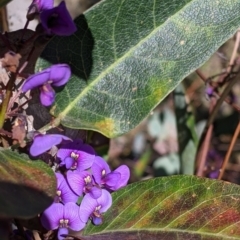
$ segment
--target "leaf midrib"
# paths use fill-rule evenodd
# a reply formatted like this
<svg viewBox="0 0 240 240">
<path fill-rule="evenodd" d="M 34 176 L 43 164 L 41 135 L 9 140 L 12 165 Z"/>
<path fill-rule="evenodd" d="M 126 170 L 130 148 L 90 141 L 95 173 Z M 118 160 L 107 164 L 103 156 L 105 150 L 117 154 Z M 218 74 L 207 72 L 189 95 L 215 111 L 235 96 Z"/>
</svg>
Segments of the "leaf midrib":
<svg viewBox="0 0 240 240">
<path fill-rule="evenodd" d="M 91 90 L 92 86 L 94 86 L 96 84 L 107 74 L 117 65 L 121 62 L 122 62 L 122 59 L 126 59 L 133 52 L 146 41 L 151 38 L 154 33 L 159 31 L 159 28 L 163 27 L 169 23 L 167 22 L 169 22 L 173 21 L 176 16 L 181 12 L 189 5 L 196 0 L 193 0 L 189 2 L 183 7 L 169 18 L 163 23 L 154 29 L 144 38 L 140 40 L 138 44 L 135 45 L 131 48 L 125 53 L 124 53 L 122 57 L 121 57 L 116 61 L 107 67 L 97 78 L 93 79 L 89 85 L 85 87 L 81 93 L 61 112 L 58 117 L 60 119 L 64 118 L 67 114 L 74 106 L 78 101 L 80 99 L 86 94 Z M 73 77 L 75 76 L 77 75 L 73 75 Z"/>
</svg>

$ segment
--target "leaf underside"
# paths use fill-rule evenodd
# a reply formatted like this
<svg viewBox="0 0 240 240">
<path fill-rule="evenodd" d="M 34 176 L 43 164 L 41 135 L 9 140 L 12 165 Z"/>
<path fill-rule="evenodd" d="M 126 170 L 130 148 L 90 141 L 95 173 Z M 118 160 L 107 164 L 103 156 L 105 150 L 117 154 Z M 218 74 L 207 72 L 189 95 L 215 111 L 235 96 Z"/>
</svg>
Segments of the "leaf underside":
<svg viewBox="0 0 240 240">
<path fill-rule="evenodd" d="M 78 30 L 75 34 L 69 37 L 54 37 L 45 50 L 37 65 L 37 70 L 47 67 L 52 63 L 64 62 L 71 65 L 73 74 L 71 79 L 66 86 L 57 93 L 55 104 L 50 112 L 55 116 L 60 118 L 63 125 L 72 128 L 88 129 L 98 131 L 109 137 L 114 137 L 129 131 L 145 118 L 160 101 L 179 84 L 182 79 L 201 65 L 240 27 L 240 0 L 187 0 L 183 1 L 175 0 L 104 0 L 76 19 Z"/>
<path fill-rule="evenodd" d="M 169 240 L 176 239 L 182 240 L 189 239 L 240 239 L 240 186 L 226 182 L 191 176 L 180 175 L 182 176 L 176 176 L 157 178 L 132 184 L 117 192 L 113 193 L 113 205 L 104 215 L 104 225 L 96 226 L 90 223 L 84 231 L 83 236 L 79 237 L 83 240 L 91 240 L 95 239 L 102 240 L 119 240 L 121 239 L 128 240 L 152 239 L 150 240 L 165 239 Z"/>
</svg>

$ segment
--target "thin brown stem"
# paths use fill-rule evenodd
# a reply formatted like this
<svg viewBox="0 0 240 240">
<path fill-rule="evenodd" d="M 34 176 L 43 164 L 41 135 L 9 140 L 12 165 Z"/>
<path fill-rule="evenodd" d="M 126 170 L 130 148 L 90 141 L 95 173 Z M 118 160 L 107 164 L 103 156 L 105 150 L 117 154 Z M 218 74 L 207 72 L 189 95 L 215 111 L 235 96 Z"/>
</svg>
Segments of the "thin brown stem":
<svg viewBox="0 0 240 240">
<path fill-rule="evenodd" d="M 225 171 L 226 167 L 227 164 L 230 158 L 230 156 L 232 152 L 234 146 L 237 140 L 237 138 L 240 132 L 240 122 L 239 122 L 235 131 L 232 139 L 231 140 L 228 150 L 226 154 L 222 165 L 220 170 L 219 171 L 218 179 L 222 179 L 222 177 Z"/>
<path fill-rule="evenodd" d="M 207 131 L 205 138 L 201 147 L 199 151 L 198 152 L 197 159 L 199 163 L 199 166 L 198 166 L 196 175 L 199 176 L 203 176 L 204 170 L 206 164 L 207 156 L 209 149 L 211 138 L 213 130 L 213 125 L 210 125 L 210 126 Z M 211 98 L 211 103 L 209 111 L 211 114 L 212 109 L 213 109 L 216 103 L 216 99 L 215 98 Z"/>
<path fill-rule="evenodd" d="M 211 139 L 213 129 L 213 125 L 212 125 L 208 128 L 207 132 L 204 142 L 201 147 L 201 150 L 199 152 L 199 156 L 196 158 L 200 159 L 199 161 L 200 163 L 198 167 L 196 175 L 199 176 L 203 176 L 204 170 L 206 164 L 207 156 L 209 148 L 209 144 Z"/>
<path fill-rule="evenodd" d="M 239 81 L 240 76 L 240 72 L 238 72 L 238 74 L 231 80 L 222 93 L 215 106 L 207 122 L 206 128 L 207 127 L 208 127 L 212 124 L 219 109 L 227 96 L 231 90 L 234 85 L 235 85 L 237 81 Z"/>
<path fill-rule="evenodd" d="M 221 75 L 218 79 L 217 82 L 222 83 L 224 83 L 226 79 L 226 78 L 233 69 L 234 65 L 235 57 L 236 59 L 237 50 L 239 46 L 240 40 L 240 31 L 238 30 L 235 43 L 233 51 L 231 57 L 228 67 L 225 74 Z"/>
<path fill-rule="evenodd" d="M 234 65 L 235 59 L 237 54 L 238 46 L 239 48 L 240 38 L 240 31 L 239 29 L 236 35 L 236 39 L 233 51 L 231 57 L 229 64 L 229 65 L 226 72 L 227 74 L 231 72 Z"/>
<path fill-rule="evenodd" d="M 25 33 L 30 21 L 28 20 L 27 20 L 23 29 L 22 34 L 20 39 L 20 43 L 21 42 L 25 34 Z"/>
<path fill-rule="evenodd" d="M 240 76 L 240 72 L 238 72 L 238 73 L 228 84 L 221 95 L 213 109 L 213 110 L 210 115 L 210 117 L 209 117 L 202 135 L 201 136 L 199 143 L 198 149 L 198 153 L 196 156 L 196 163 L 198 163 L 199 156 L 201 156 L 201 152 L 203 148 L 202 145 L 203 145 L 206 138 L 207 133 L 209 133 L 209 127 L 210 129 L 212 125 L 216 115 L 224 100 L 229 93 L 236 82 L 239 81 Z M 200 174 L 199 172 L 198 174 Z"/>
<path fill-rule="evenodd" d="M 240 108 L 237 104 L 230 102 L 232 101 L 227 98 L 225 98 L 224 101 L 233 107 L 236 111 L 240 112 Z M 204 74 L 198 69 L 195 71 L 198 75 L 204 82 L 205 84 L 209 79 L 210 78 L 206 78 Z M 216 95 L 220 98 L 221 94 L 220 96 L 216 91 Z"/>
</svg>

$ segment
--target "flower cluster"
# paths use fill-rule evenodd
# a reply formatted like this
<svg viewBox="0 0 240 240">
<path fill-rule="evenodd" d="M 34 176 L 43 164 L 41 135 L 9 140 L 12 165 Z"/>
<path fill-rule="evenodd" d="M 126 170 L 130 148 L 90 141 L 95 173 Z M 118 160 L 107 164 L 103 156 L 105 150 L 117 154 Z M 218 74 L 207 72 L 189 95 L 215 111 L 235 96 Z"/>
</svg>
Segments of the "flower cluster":
<svg viewBox="0 0 240 240">
<path fill-rule="evenodd" d="M 60 145 L 56 155 L 59 165 L 62 170 L 63 174 L 59 172 L 56 173 L 57 183 L 56 197 L 54 203 L 44 211 L 41 217 L 41 222 L 44 227 L 49 230 L 59 229 L 58 232 L 58 239 L 64 239 L 62 235 L 66 235 L 69 229 L 76 231 L 82 230 L 90 219 L 96 226 L 102 223 L 102 213 L 106 212 L 110 207 L 112 203 L 112 198 L 110 193 L 126 186 L 130 175 L 129 168 L 125 165 L 120 166 L 116 170 L 111 171 L 109 166 L 103 158 L 97 156 L 93 148 L 89 145 L 85 144 L 80 140 L 72 140 L 64 136 L 56 134 L 50 135 L 37 135 L 34 139 L 33 143 L 30 149 L 30 154 L 36 156 L 49 150 L 53 145 Z"/>
<path fill-rule="evenodd" d="M 36 135 L 30 148 L 30 155 L 37 156 L 46 152 L 54 146 L 58 146 L 58 150 L 56 154 L 56 161 L 59 167 L 59 171 L 55 173 L 57 181 L 56 195 L 53 203 L 41 214 L 41 222 L 44 228 L 48 230 L 54 230 L 58 229 L 58 239 L 61 240 L 67 235 L 69 230 L 78 231 L 84 228 L 90 219 L 96 226 L 103 222 L 102 214 L 108 210 L 112 203 L 111 192 L 115 191 L 127 185 L 130 174 L 128 167 L 123 165 L 112 172 L 105 160 L 98 156 L 90 145 L 85 144 L 80 140 L 73 140 L 65 136 L 57 134 L 50 134 L 48 135 Z M 67 36 L 72 34 L 76 31 L 76 27 L 71 18 L 66 8 L 65 2 L 61 2 L 58 7 L 53 7 L 53 0 L 34 0 L 29 8 L 27 16 L 28 22 L 38 16 L 41 22 L 36 31 L 40 37 L 43 35 L 54 35 Z M 55 92 L 53 88 L 65 85 L 71 76 L 71 68 L 66 64 L 56 64 L 37 73 L 29 77 L 24 83 L 22 87 L 22 92 L 24 93 L 35 88 L 39 88 L 40 92 L 40 100 L 43 106 L 48 106 L 52 105 L 55 99 Z"/>
</svg>

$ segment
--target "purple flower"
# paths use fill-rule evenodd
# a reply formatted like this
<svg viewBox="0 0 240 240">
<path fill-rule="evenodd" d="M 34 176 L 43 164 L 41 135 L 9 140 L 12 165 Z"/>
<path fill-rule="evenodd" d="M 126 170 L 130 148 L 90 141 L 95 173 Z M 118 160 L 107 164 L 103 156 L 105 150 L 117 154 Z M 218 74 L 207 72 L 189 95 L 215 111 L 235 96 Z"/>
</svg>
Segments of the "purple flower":
<svg viewBox="0 0 240 240">
<path fill-rule="evenodd" d="M 74 202 L 76 203 L 78 199 L 78 197 L 70 188 L 68 184 L 63 175 L 59 173 L 55 173 L 57 180 L 57 192 L 56 190 L 57 197 L 55 198 L 55 202 L 61 202 L 65 204 L 68 202 Z"/>
<path fill-rule="evenodd" d="M 86 194 L 83 199 L 81 203 L 79 211 L 79 215 L 82 221 L 86 223 L 90 217 L 92 220 L 95 225 L 100 225 L 102 222 L 102 213 L 106 212 L 110 207 L 112 204 L 112 199 L 111 195 L 108 191 L 103 189 L 102 192 L 102 196 L 97 199 L 92 198 L 90 195 L 91 194 Z"/>
<path fill-rule="evenodd" d="M 51 35 L 54 34 L 62 36 L 68 36 L 73 34 L 77 29 L 66 7 L 66 5 L 64 1 L 57 6 L 57 7 L 43 11 L 40 15 L 41 23 L 47 34 Z"/>
<path fill-rule="evenodd" d="M 33 0 L 33 1 L 30 7 L 34 5 L 38 10 L 38 12 L 42 12 L 40 11 L 45 10 L 53 8 L 53 6 L 54 0 Z"/>
<path fill-rule="evenodd" d="M 128 167 L 126 165 L 122 165 L 112 172 L 111 171 L 108 165 L 105 160 L 100 157 L 97 156 L 92 166 L 92 171 L 95 182 L 101 186 L 103 186 L 107 188 L 108 189 L 115 191 L 122 187 L 126 186 L 130 176 L 130 172 Z"/>
<path fill-rule="evenodd" d="M 214 88 L 212 86 L 208 86 L 207 88 L 206 86 L 205 93 L 206 93 L 208 97 L 212 97 L 214 92 Z"/>
<path fill-rule="evenodd" d="M 58 237 L 58 239 L 65 239 L 60 237 L 63 234 L 68 234 L 68 230 L 69 228 L 74 231 L 79 231 L 85 227 L 85 223 L 81 221 L 81 220 L 78 213 L 79 211 L 79 206 L 74 203 L 70 202 L 64 205 L 60 203 L 54 203 L 44 211 L 40 219 L 43 226 L 45 228 L 48 230 L 54 230 L 58 228 L 59 228 Z"/>
<path fill-rule="evenodd" d="M 61 86 L 67 83 L 71 75 L 71 71 L 70 67 L 66 64 L 56 64 L 44 70 L 29 77 L 25 82 L 22 88 L 23 93 L 24 92 L 28 92 L 27 91 L 37 87 L 40 87 L 40 99 L 41 103 L 45 106 L 49 106 L 54 102 L 55 98 L 55 92 L 52 87 L 53 86 L 57 86 L 55 87 Z"/>
<path fill-rule="evenodd" d="M 71 139 L 65 136 L 58 134 L 52 134 L 42 135 L 38 134 L 40 135 L 35 136 L 33 142 L 33 143 L 30 148 L 30 154 L 33 156 L 37 156 L 49 150 L 54 146 L 60 144 L 63 140 L 67 140 L 71 141 Z"/>
<path fill-rule="evenodd" d="M 30 6 L 29 7 L 27 14 L 27 16 L 28 20 L 32 20 L 41 12 L 45 10 L 53 8 L 53 6 L 54 0 L 33 0 Z"/>
<path fill-rule="evenodd" d="M 91 197 L 96 199 L 100 197 L 102 193 L 102 192 L 101 188 L 95 186 L 95 184 L 90 173 L 86 171 L 79 172 L 75 171 L 68 171 L 67 174 L 67 179 L 68 183 L 71 188 L 78 196 L 82 196 L 83 193 L 87 194 L 88 193 L 89 193 Z"/>
<path fill-rule="evenodd" d="M 93 148 L 89 145 L 85 144 L 80 140 L 75 140 L 75 141 L 61 145 L 60 149 L 58 150 L 57 157 L 59 157 L 61 161 L 60 165 L 65 165 L 67 169 L 71 169 L 73 170 L 77 169 L 78 171 L 82 171 L 87 169 L 91 167 L 95 158 L 95 152 Z"/>
</svg>

